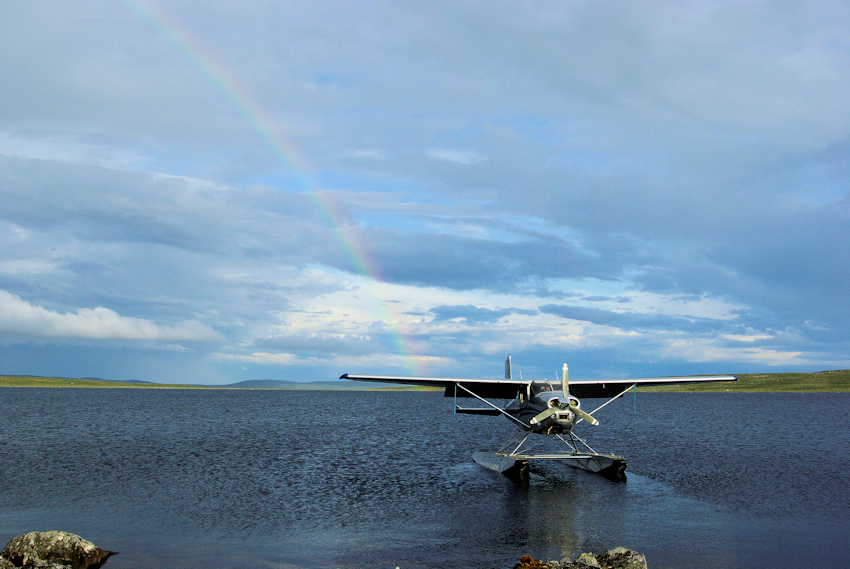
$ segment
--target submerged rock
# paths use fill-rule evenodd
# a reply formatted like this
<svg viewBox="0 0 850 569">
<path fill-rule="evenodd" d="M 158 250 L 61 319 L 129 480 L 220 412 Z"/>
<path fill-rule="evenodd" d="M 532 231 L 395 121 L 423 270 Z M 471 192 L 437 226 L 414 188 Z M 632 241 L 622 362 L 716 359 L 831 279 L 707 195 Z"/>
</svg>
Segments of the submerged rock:
<svg viewBox="0 0 850 569">
<path fill-rule="evenodd" d="M 60 531 L 50 531 L 46 532 L 32 532 L 14 538 L 8 542 L 0 554 L 0 569 L 24 568 L 51 569 L 96 569 L 101 567 L 114 552 L 103 550 L 77 535 Z"/>
<path fill-rule="evenodd" d="M 590 553 L 583 553 L 573 561 L 550 561 L 546 562 L 534 560 L 530 555 L 523 556 L 518 564 L 513 569 L 647 569 L 647 563 L 644 555 L 622 547 L 619 547 L 595 556 Z"/>
</svg>

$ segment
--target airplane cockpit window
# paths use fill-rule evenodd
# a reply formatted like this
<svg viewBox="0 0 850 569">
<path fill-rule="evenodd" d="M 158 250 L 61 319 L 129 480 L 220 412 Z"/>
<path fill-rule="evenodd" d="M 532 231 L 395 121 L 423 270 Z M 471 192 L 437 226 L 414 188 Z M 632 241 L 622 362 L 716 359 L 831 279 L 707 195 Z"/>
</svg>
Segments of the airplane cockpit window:
<svg viewBox="0 0 850 569">
<path fill-rule="evenodd" d="M 548 392 L 553 391 L 552 387 L 548 381 L 532 381 L 531 388 L 532 396 L 536 395 L 543 392 Z"/>
</svg>

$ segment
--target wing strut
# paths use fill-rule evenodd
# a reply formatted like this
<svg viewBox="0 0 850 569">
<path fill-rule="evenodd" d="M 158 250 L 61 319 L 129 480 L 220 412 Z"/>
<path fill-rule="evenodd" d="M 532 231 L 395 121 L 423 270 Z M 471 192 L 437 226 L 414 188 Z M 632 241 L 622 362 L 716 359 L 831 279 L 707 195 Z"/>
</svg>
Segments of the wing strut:
<svg viewBox="0 0 850 569">
<path fill-rule="evenodd" d="M 606 402 L 589 413 L 591 416 L 598 411 L 617 399 L 621 397 L 631 390 L 636 388 L 637 384 L 635 383 L 630 386 L 624 390 L 607 401 Z M 579 419 L 578 423 L 584 419 Z"/>
<path fill-rule="evenodd" d="M 524 428 L 528 428 L 527 425 L 515 417 L 511 415 L 504 410 L 483 398 L 479 396 L 462 385 L 458 383 L 455 383 L 455 395 L 457 392 L 457 388 L 459 387 L 474 397 L 478 399 L 487 405 L 497 410 L 502 414 L 517 423 Z M 455 407 L 457 407 L 456 399 L 455 401 Z"/>
</svg>

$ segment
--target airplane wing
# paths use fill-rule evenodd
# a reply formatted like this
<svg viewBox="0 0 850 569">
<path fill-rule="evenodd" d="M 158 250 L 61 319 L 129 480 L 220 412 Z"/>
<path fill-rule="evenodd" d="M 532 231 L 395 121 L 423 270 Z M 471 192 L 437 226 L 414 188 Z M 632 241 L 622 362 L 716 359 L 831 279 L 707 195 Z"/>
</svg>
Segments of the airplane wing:
<svg viewBox="0 0 850 569">
<path fill-rule="evenodd" d="M 344 374 L 339 378 L 359 381 L 380 382 L 437 387 L 444 387 L 444 397 L 472 397 L 466 389 L 483 398 L 504 399 L 512 399 L 516 397 L 519 390 L 531 382 L 527 380 L 501 379 L 448 378 L 380 376 Z"/>
<path fill-rule="evenodd" d="M 645 386 L 653 386 L 704 382 L 737 381 L 738 377 L 730 375 L 726 376 L 698 376 L 616 379 L 592 380 L 569 380 L 569 393 L 579 398 L 608 398 L 613 397 L 632 385 Z"/>
<path fill-rule="evenodd" d="M 340 379 L 438 387 L 444 387 L 444 397 L 472 397 L 466 389 L 483 398 L 506 399 L 513 399 L 519 390 L 530 383 L 530 380 L 502 379 L 444 378 L 392 376 L 380 376 L 343 374 Z M 700 376 L 586 380 L 570 380 L 569 385 L 569 393 L 579 398 L 607 398 L 614 397 L 633 384 L 648 386 L 706 382 L 736 381 L 738 377 L 730 376 Z"/>
</svg>

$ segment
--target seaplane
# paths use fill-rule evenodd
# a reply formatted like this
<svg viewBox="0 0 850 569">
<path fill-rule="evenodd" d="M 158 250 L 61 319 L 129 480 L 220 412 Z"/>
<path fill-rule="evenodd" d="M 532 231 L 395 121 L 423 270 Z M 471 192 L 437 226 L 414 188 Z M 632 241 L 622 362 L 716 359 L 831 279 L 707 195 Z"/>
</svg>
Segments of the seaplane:
<svg viewBox="0 0 850 569">
<path fill-rule="evenodd" d="M 474 452 L 472 458 L 477 464 L 515 479 L 525 480 L 529 476 L 531 460 L 555 460 L 614 480 L 625 481 L 626 459 L 617 455 L 597 452 L 573 430 L 582 421 L 596 427 L 600 423 L 594 415 L 609 404 L 639 386 L 651 386 L 707 382 L 736 381 L 737 377 L 728 375 L 589 380 L 570 381 L 568 366 L 563 364 L 560 384 L 545 380 L 526 380 L 513 378 L 511 356 L 505 362 L 505 379 L 442 378 L 343 374 L 340 379 L 437 387 L 443 387 L 445 397 L 454 397 L 455 413 L 479 415 L 503 416 L 519 428 L 501 448 L 494 452 Z M 539 435 L 553 442 L 562 452 L 538 452 L 534 443 L 540 441 Z M 589 413 L 582 409 L 580 398 L 608 400 Z M 483 407 L 464 407 L 458 404 L 457 398 L 473 398 L 483 403 Z M 506 405 L 496 405 L 491 399 L 510 400 Z"/>
</svg>

